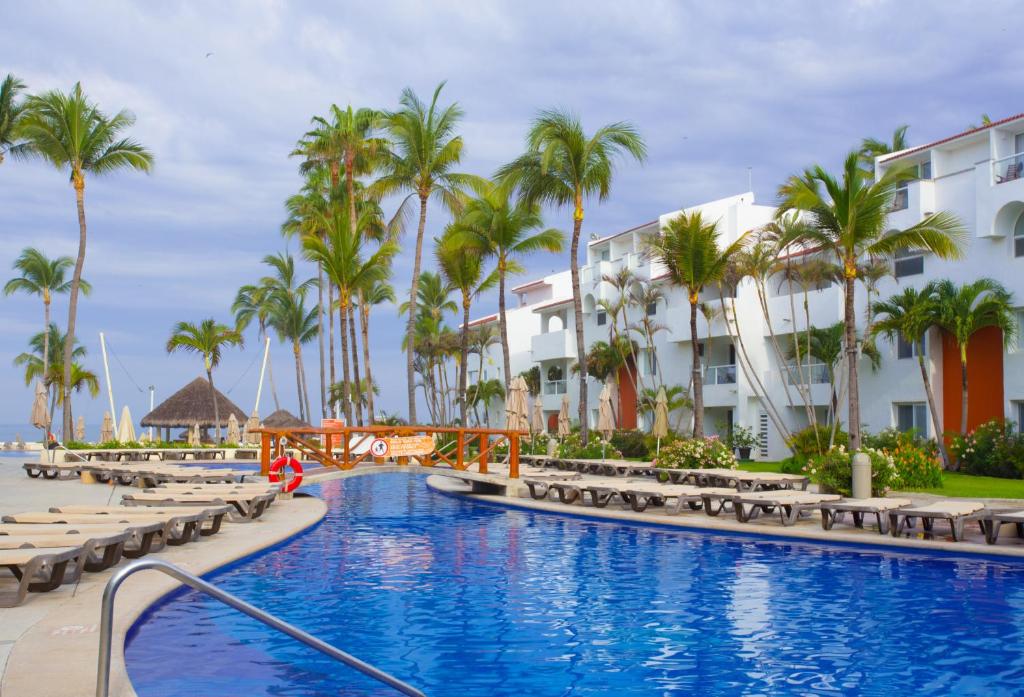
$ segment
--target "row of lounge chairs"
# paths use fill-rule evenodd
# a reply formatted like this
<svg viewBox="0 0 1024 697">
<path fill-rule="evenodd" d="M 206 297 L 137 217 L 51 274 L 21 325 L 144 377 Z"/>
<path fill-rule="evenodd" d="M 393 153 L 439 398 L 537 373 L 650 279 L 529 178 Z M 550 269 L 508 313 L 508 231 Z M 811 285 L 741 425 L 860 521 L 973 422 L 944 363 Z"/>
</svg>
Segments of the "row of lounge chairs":
<svg viewBox="0 0 1024 697">
<path fill-rule="evenodd" d="M 82 450 L 68 451 L 72 456 L 76 456 L 86 461 L 91 461 L 95 460 L 107 462 L 116 461 L 148 461 L 155 459 L 163 461 L 168 460 L 184 460 L 188 458 L 195 460 L 212 460 L 226 458 L 226 450 L 222 449 L 200 448 L 146 448 L 134 449 L 104 450 Z"/>
<path fill-rule="evenodd" d="M 5 515 L 0 518 L 0 566 L 9 570 L 17 582 L 14 588 L 0 587 L 0 607 L 12 607 L 21 603 L 30 592 L 47 592 L 65 584 L 77 582 L 83 573 L 102 571 L 118 564 L 122 558 L 136 558 L 174 546 L 184 545 L 218 533 L 224 521 L 246 522 L 261 517 L 280 492 L 280 484 L 236 483 L 211 484 L 193 483 L 163 485 L 124 495 L 121 506 L 94 506 L 72 505 L 52 507 L 48 510 Z"/>
<path fill-rule="evenodd" d="M 94 463 L 75 462 L 71 463 L 24 463 L 23 468 L 30 478 L 61 479 L 61 480 L 81 478 L 85 481 L 104 483 L 113 482 L 127 486 L 134 485 L 150 486 L 168 482 L 221 483 L 243 482 L 245 477 L 253 474 L 253 471 L 224 468 L 209 468 L 161 463 L 106 462 Z"/>
</svg>

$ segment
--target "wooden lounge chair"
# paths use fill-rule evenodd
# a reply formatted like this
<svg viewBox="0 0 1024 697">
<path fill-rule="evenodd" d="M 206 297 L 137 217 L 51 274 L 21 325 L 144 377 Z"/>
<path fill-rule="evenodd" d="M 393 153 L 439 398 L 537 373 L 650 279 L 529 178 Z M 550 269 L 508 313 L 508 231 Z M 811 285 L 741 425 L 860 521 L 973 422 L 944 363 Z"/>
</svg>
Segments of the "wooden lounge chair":
<svg viewBox="0 0 1024 697">
<path fill-rule="evenodd" d="M 643 512 L 651 505 L 666 506 L 666 514 L 676 515 L 682 512 L 684 506 L 688 506 L 693 511 L 702 509 L 705 495 L 733 496 L 737 493 L 734 489 L 722 488 L 711 488 L 699 487 L 694 485 L 650 483 L 635 485 L 621 491 L 620 495 L 627 504 L 636 512 Z M 672 506 L 668 505 L 671 500 L 676 501 Z"/>
<path fill-rule="evenodd" d="M 199 506 L 227 504 L 235 509 L 229 514 L 229 519 L 235 522 L 249 522 L 260 517 L 265 511 L 275 495 L 271 494 L 241 491 L 237 492 L 221 492 L 209 493 L 186 491 L 175 491 L 163 492 L 156 491 L 126 494 L 122 498 L 122 504 L 126 506 L 156 506 L 172 508 L 178 506 Z"/>
<path fill-rule="evenodd" d="M 762 513 L 778 511 L 781 523 L 785 526 L 790 526 L 796 523 L 803 514 L 819 509 L 822 503 L 840 500 L 840 496 L 832 494 L 821 494 L 799 491 L 783 490 L 774 491 L 741 492 L 732 499 L 735 514 L 738 521 L 745 523 L 756 518 Z"/>
<path fill-rule="evenodd" d="M 1015 509 L 1007 510 L 986 510 L 977 517 L 983 529 L 987 544 L 996 544 L 1003 524 L 1013 524 L 1016 529 L 1017 537 L 1024 539 L 1024 510 Z"/>
<path fill-rule="evenodd" d="M 193 513 L 175 516 L 169 515 L 152 515 L 148 517 L 138 517 L 120 516 L 104 513 L 87 513 L 30 512 L 3 516 L 2 523 L 61 523 L 71 525 L 86 523 L 103 523 L 128 525 L 139 522 L 151 523 L 156 522 L 161 523 L 160 542 L 176 547 L 198 539 L 203 517 L 202 513 Z"/>
<path fill-rule="evenodd" d="M 0 523 L 0 537 L 14 535 L 61 535 L 74 534 L 97 535 L 123 533 L 127 534 L 122 554 L 129 558 L 137 558 L 152 552 L 160 551 L 165 545 L 160 534 L 164 527 L 162 522 L 154 522 L 138 521 L 130 523 L 78 523 L 74 524 L 58 523 Z M 62 543 L 58 538 L 55 543 Z"/>
<path fill-rule="evenodd" d="M 146 518 L 154 518 L 160 520 L 174 519 L 178 523 L 183 525 L 191 520 L 191 516 L 196 516 L 199 522 L 199 536 L 210 536 L 219 532 L 223 521 L 233 509 L 229 504 L 217 504 L 191 507 L 185 506 L 178 506 L 171 508 L 147 507 L 105 506 L 71 505 L 49 508 L 50 513 L 82 515 L 108 516 L 106 520 L 111 516 L 120 521 L 127 521 L 134 524 Z"/>
<path fill-rule="evenodd" d="M 937 501 L 926 505 L 898 509 L 889 513 L 890 525 L 892 535 L 897 537 L 903 534 L 905 528 L 913 528 L 915 519 L 920 518 L 926 534 L 932 534 L 935 520 L 945 520 L 949 522 L 952 539 L 957 542 L 962 539 L 965 524 L 970 517 L 980 518 L 975 515 L 984 511 L 984 504 L 972 501 L 948 500 Z"/>
<path fill-rule="evenodd" d="M 83 551 L 82 558 L 85 570 L 91 572 L 103 571 L 116 565 L 121 561 L 124 545 L 128 537 L 128 533 L 123 532 L 89 533 L 69 533 L 61 537 L 59 541 L 55 541 L 52 535 L 34 535 L 25 533 L 16 535 L 0 535 L 0 550 L 27 548 L 51 547 L 55 544 L 62 544 L 66 546 L 81 547 Z"/>
<path fill-rule="evenodd" d="M 69 565 L 75 566 L 84 553 L 81 547 L 67 546 L 65 547 L 44 547 L 7 550 L 0 550 L 0 566 L 8 569 L 18 581 L 18 587 L 13 590 L 0 589 L 0 607 L 7 608 L 19 605 L 29 592 L 47 592 L 55 589 L 65 582 Z"/>
<path fill-rule="evenodd" d="M 836 522 L 842 522 L 846 513 L 851 513 L 854 525 L 858 528 L 863 528 L 865 514 L 875 516 L 878 532 L 883 535 L 889 533 L 889 513 L 894 510 L 912 505 L 912 500 L 904 498 L 879 498 L 851 499 L 821 503 L 821 526 L 825 530 L 831 530 Z"/>
</svg>

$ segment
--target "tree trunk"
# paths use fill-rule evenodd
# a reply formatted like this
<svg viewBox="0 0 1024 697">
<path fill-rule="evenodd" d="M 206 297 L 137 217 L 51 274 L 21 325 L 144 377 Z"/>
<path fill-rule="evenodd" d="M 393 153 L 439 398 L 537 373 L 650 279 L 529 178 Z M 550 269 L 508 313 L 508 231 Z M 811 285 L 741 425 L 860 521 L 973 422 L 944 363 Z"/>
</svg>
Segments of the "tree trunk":
<svg viewBox="0 0 1024 697">
<path fill-rule="evenodd" d="M 72 175 L 76 199 L 79 228 L 79 243 L 76 261 L 73 273 L 69 301 L 68 317 L 63 362 L 63 383 L 61 389 L 63 398 L 62 427 L 61 440 L 66 442 L 68 434 L 73 434 L 71 420 L 70 403 L 72 356 L 74 348 L 78 298 L 86 250 L 87 231 L 84 201 L 85 180 L 81 175 Z M 43 365 L 44 375 L 48 366 Z"/>
<path fill-rule="evenodd" d="M 306 417 L 304 409 L 302 382 L 301 357 L 301 352 L 298 342 L 293 342 L 293 353 L 295 361 L 297 393 L 298 406 L 301 420 L 306 421 Z"/>
<path fill-rule="evenodd" d="M 347 307 L 346 298 L 339 298 L 340 302 L 339 309 L 339 333 L 341 338 L 342 366 L 342 409 L 347 425 L 353 425 L 350 397 L 351 381 L 349 358 L 348 337 L 348 332 L 346 331 Z"/>
<path fill-rule="evenodd" d="M 350 336 L 351 353 L 353 376 L 353 388 L 351 393 L 353 404 L 353 410 L 355 422 L 359 425 L 363 425 L 362 408 L 362 397 L 363 385 L 360 377 L 359 358 L 355 319 L 356 309 L 350 304 L 348 307 L 347 320 Z"/>
<path fill-rule="evenodd" d="M 408 407 L 409 419 L 410 424 L 416 424 L 415 377 L 414 363 L 415 343 L 415 331 L 417 296 L 427 209 L 427 196 L 420 194 L 420 210 L 412 278 L 410 292 L 407 325 L 407 332 L 408 338 L 406 355 Z"/>
<path fill-rule="evenodd" d="M 326 417 L 334 417 L 335 413 L 333 406 L 333 400 L 330 399 L 330 387 L 336 383 L 336 363 L 334 337 L 335 333 L 333 307 L 334 303 L 334 285 L 328 279 L 328 303 L 326 313 L 328 320 L 329 371 L 329 382 L 327 382 L 327 408 L 324 409 Z"/>
<path fill-rule="evenodd" d="M 318 343 L 320 386 L 322 412 L 326 413 L 326 402 L 327 404 L 325 385 L 325 348 L 324 325 L 324 274 L 322 264 L 318 262 Z"/>
<path fill-rule="evenodd" d="M 43 337 L 44 341 L 43 352 L 42 375 L 42 381 L 48 397 L 53 391 L 53 387 L 50 383 L 49 379 L 49 335 L 51 300 L 49 289 L 44 289 L 44 332 Z M 47 414 L 47 422 L 44 428 L 44 437 L 43 439 L 44 447 L 47 447 L 49 442 L 49 434 L 52 429 L 52 406 L 51 409 Z"/>
<path fill-rule="evenodd" d="M 498 299 L 499 307 L 499 327 L 501 339 L 503 355 L 503 367 L 505 379 L 506 392 L 511 382 L 509 346 L 507 324 L 505 294 L 506 272 L 506 261 L 503 251 L 498 261 L 499 281 L 499 295 Z"/>
<path fill-rule="evenodd" d="M 928 406 L 931 415 L 937 446 L 945 469 L 949 469 L 950 465 L 949 458 L 942 436 L 943 432 L 936 405 L 932 386 L 922 351 L 918 350 L 918 361 L 920 370 L 924 384 Z M 924 339 L 922 337 L 921 342 L 923 348 Z"/>
<path fill-rule="evenodd" d="M 370 359 L 369 340 L 369 316 L 370 310 L 366 302 L 362 291 L 360 291 L 360 312 L 362 343 L 365 372 L 367 384 L 367 424 L 372 425 L 375 419 L 374 398 L 374 386 Z"/>
<path fill-rule="evenodd" d="M 577 346 L 577 356 L 579 371 L 579 403 L 578 412 L 580 423 L 581 441 L 585 446 L 588 442 L 589 431 L 587 415 L 588 407 L 587 400 L 587 366 L 582 314 L 582 305 L 579 272 L 578 254 L 580 237 L 584 215 L 581 194 L 577 194 L 573 219 L 573 234 L 571 244 L 571 254 L 570 263 L 576 338 Z"/>
<path fill-rule="evenodd" d="M 700 355 L 697 325 L 699 298 L 692 292 L 689 299 L 690 307 L 690 325 L 692 360 L 692 373 L 691 382 L 693 390 L 693 438 L 704 438 L 703 423 L 704 410 L 703 397 L 702 364 Z"/>
<path fill-rule="evenodd" d="M 460 340 L 460 355 L 459 386 L 458 390 L 460 417 L 460 425 L 465 428 L 467 424 L 467 400 L 466 396 L 468 377 L 468 346 L 470 313 L 471 301 L 469 293 L 463 291 L 463 321 Z"/>
<path fill-rule="evenodd" d="M 308 391 L 308 382 L 302 357 L 301 344 L 299 347 L 299 361 L 300 371 L 302 378 L 302 389 L 305 405 L 305 410 L 307 417 L 307 421 L 311 420 L 311 409 Z"/>
<path fill-rule="evenodd" d="M 857 355 L 856 334 L 856 320 L 854 302 L 854 294 L 856 277 L 849 272 L 852 262 L 847 264 L 847 271 L 845 281 L 845 308 L 844 315 L 848 378 L 848 402 L 849 408 L 848 417 L 849 449 L 851 453 L 861 449 L 861 434 Z"/>
<path fill-rule="evenodd" d="M 215 428 L 216 438 L 215 444 L 219 446 L 221 442 L 221 429 L 219 415 L 219 406 L 216 391 L 214 385 L 212 374 L 212 367 L 207 367 L 207 374 L 211 392 L 211 396 L 213 400 Z"/>
</svg>

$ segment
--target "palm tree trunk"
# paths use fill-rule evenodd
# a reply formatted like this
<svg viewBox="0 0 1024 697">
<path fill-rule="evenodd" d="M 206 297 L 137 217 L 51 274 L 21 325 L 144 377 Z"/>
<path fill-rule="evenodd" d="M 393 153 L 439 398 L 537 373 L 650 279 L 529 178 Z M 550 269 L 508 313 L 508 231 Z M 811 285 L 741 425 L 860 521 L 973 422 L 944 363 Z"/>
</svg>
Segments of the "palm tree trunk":
<svg viewBox="0 0 1024 697">
<path fill-rule="evenodd" d="M 329 387 L 336 383 L 336 363 L 334 337 L 335 333 L 334 322 L 334 315 L 332 310 L 334 302 L 333 284 L 328 280 L 328 304 L 326 312 L 328 319 L 329 370 L 328 394 L 329 392 Z M 324 415 L 328 417 L 334 417 L 334 412 L 333 405 L 328 397 Z"/>
<path fill-rule="evenodd" d="M 72 175 L 75 193 L 79 226 L 79 245 L 72 280 L 69 301 L 68 318 L 63 361 L 63 380 L 62 391 L 63 399 L 62 428 L 61 441 L 67 440 L 67 435 L 73 433 L 71 419 L 70 403 L 72 356 L 74 348 L 78 298 L 86 249 L 87 229 L 84 202 L 84 194 L 85 182 L 81 175 Z M 43 365 L 44 375 L 48 366 Z"/>
<path fill-rule="evenodd" d="M 208 366 L 207 371 L 208 380 L 210 387 L 211 395 L 213 402 L 216 439 L 215 444 L 219 445 L 221 441 L 221 429 L 219 415 L 219 406 L 216 391 L 214 385 L 212 374 L 212 368 Z"/>
<path fill-rule="evenodd" d="M 369 342 L 369 309 L 362 291 L 360 291 L 360 312 L 362 343 L 366 379 L 367 383 L 367 423 L 373 425 L 375 416 L 374 401 L 374 386 L 370 359 Z"/>
<path fill-rule="evenodd" d="M 849 450 L 853 452 L 861 448 L 861 434 L 859 393 L 857 363 L 856 328 L 856 320 L 854 304 L 855 276 L 847 272 L 845 282 L 845 308 L 844 315 L 848 378 L 848 400 L 849 409 L 848 416 Z"/>
<path fill-rule="evenodd" d="M 349 305 L 347 320 L 350 335 L 351 353 L 353 376 L 353 388 L 351 393 L 353 405 L 354 420 L 360 425 L 363 425 L 362 408 L 362 386 L 360 376 L 355 316 L 356 312 L 355 308 Z"/>
<path fill-rule="evenodd" d="M 349 359 L 348 334 L 346 330 L 347 308 L 346 298 L 341 297 L 339 307 L 339 332 L 341 339 L 342 365 L 342 408 L 347 425 L 353 425 L 350 399 L 351 377 L 349 367 Z"/>
<path fill-rule="evenodd" d="M 322 412 L 326 414 L 325 365 L 324 310 L 324 274 L 322 264 L 318 263 L 318 346 L 319 360 L 321 404 Z"/>
<path fill-rule="evenodd" d="M 301 344 L 299 347 L 299 361 L 300 371 L 302 378 L 302 389 L 305 405 L 305 411 L 307 415 L 307 421 L 311 420 L 311 409 L 308 388 L 308 382 L 302 357 Z"/>
<path fill-rule="evenodd" d="M 464 428 L 467 424 L 467 403 L 468 359 L 469 327 L 471 302 L 469 294 L 463 291 L 463 320 L 460 341 L 460 363 L 458 397 L 459 395 L 460 425 Z"/>
<path fill-rule="evenodd" d="M 926 365 L 921 351 L 918 351 L 918 362 L 924 385 L 937 445 L 945 469 L 949 469 L 950 465 L 948 453 L 943 442 L 942 431 L 942 427 L 938 413 L 932 386 Z M 923 346 L 924 339 L 922 337 L 921 341 Z"/>
<path fill-rule="evenodd" d="M 577 353 L 579 372 L 579 402 L 578 413 L 580 421 L 581 441 L 585 446 L 588 442 L 589 432 L 587 414 L 588 406 L 587 401 L 587 366 L 582 314 L 582 306 L 579 271 L 578 254 L 580 237 L 583 219 L 583 212 L 581 196 L 577 194 L 573 220 L 573 234 L 571 244 L 570 260 Z"/>
<path fill-rule="evenodd" d="M 48 395 L 53 391 L 53 387 L 49 383 L 48 379 L 49 375 L 49 352 L 50 300 L 49 291 L 47 288 L 44 292 L 44 320 L 42 377 L 42 381 Z M 52 406 L 51 409 L 47 414 L 47 422 L 44 428 L 44 435 L 43 439 L 44 447 L 48 446 L 48 435 L 51 430 L 52 420 Z"/>
<path fill-rule="evenodd" d="M 507 324 L 505 294 L 506 272 L 506 262 L 503 253 L 499 259 L 499 296 L 498 300 L 499 306 L 499 327 L 500 331 L 503 355 L 503 368 L 504 372 L 506 389 L 511 382 L 509 346 Z"/>
<path fill-rule="evenodd" d="M 690 326 L 692 361 L 692 375 L 691 382 L 693 390 L 693 438 L 704 438 L 703 423 L 704 410 L 703 397 L 702 366 L 700 357 L 697 324 L 698 312 L 698 299 L 695 294 L 691 294 L 689 299 L 690 305 Z"/>
<path fill-rule="evenodd" d="M 427 209 L 427 196 L 420 194 L 420 210 L 412 278 L 410 292 L 407 325 L 407 334 L 409 338 L 407 344 L 407 385 L 409 424 L 416 424 L 415 373 L 414 368 L 415 332 L 417 296 Z"/>
<path fill-rule="evenodd" d="M 302 381 L 301 356 L 300 348 L 297 341 L 293 343 L 293 353 L 295 361 L 297 393 L 298 406 L 301 420 L 306 421 L 306 417 L 304 407 Z"/>
</svg>

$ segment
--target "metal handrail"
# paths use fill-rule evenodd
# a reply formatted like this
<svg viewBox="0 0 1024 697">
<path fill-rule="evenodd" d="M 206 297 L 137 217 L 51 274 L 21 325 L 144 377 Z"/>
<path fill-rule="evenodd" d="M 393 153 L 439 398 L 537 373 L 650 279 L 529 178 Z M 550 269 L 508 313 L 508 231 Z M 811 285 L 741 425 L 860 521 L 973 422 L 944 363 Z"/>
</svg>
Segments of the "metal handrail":
<svg viewBox="0 0 1024 697">
<path fill-rule="evenodd" d="M 114 599 L 119 588 L 127 577 L 139 571 L 148 570 L 159 571 L 196 590 L 200 591 L 294 639 L 354 669 L 411 697 L 426 697 L 425 693 L 373 666 L 242 600 L 193 575 L 170 563 L 154 559 L 147 559 L 133 562 L 116 572 L 107 583 L 102 598 L 98 667 L 96 693 L 97 697 L 109 697 Z"/>
</svg>

